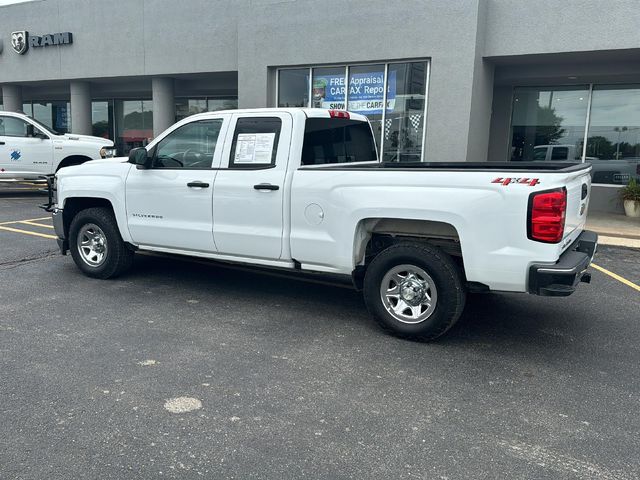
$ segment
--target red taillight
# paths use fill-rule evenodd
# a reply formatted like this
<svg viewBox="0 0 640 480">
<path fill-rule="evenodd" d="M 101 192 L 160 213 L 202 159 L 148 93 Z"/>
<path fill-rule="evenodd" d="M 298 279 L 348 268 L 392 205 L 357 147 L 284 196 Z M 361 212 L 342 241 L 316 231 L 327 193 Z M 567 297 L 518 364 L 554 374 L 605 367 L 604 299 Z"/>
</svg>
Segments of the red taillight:
<svg viewBox="0 0 640 480">
<path fill-rule="evenodd" d="M 560 190 L 557 190 L 535 193 L 530 196 L 529 203 L 529 215 L 528 236 L 532 240 L 548 243 L 558 243 L 563 239 L 567 202 L 567 193 L 565 187 Z"/>
<path fill-rule="evenodd" d="M 350 119 L 350 115 L 349 112 L 341 110 L 329 110 L 329 114 L 331 118 L 341 118 Z"/>
</svg>

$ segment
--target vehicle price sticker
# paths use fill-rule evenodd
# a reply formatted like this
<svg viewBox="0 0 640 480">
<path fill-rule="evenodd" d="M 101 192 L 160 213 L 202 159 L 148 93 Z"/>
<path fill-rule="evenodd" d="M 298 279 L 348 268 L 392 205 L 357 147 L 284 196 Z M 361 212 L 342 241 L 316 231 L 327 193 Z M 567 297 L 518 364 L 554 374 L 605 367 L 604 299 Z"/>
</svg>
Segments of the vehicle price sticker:
<svg viewBox="0 0 640 480">
<path fill-rule="evenodd" d="M 239 134 L 237 138 L 234 163 L 239 164 L 260 164 L 271 163 L 271 159 L 272 155 L 275 138 L 275 133 L 258 133 L 256 134 Z"/>
</svg>

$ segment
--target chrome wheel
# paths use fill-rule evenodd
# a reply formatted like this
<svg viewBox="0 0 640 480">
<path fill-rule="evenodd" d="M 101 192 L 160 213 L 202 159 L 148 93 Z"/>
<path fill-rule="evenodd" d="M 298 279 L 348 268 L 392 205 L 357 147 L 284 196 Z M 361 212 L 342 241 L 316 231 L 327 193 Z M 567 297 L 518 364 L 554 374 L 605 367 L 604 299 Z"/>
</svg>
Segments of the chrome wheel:
<svg viewBox="0 0 640 480">
<path fill-rule="evenodd" d="M 101 228 L 94 224 L 89 223 L 82 226 L 79 231 L 77 237 L 77 246 L 80 256 L 85 263 L 92 267 L 99 267 L 105 261 L 108 249 L 106 236 Z"/>
<path fill-rule="evenodd" d="M 421 323 L 432 315 L 435 309 L 437 301 L 437 290 L 433 279 L 421 268 L 414 265 L 404 264 L 395 267 L 388 271 L 381 281 L 380 292 L 381 300 L 386 310 L 397 320 L 404 323 L 413 324 Z"/>
</svg>

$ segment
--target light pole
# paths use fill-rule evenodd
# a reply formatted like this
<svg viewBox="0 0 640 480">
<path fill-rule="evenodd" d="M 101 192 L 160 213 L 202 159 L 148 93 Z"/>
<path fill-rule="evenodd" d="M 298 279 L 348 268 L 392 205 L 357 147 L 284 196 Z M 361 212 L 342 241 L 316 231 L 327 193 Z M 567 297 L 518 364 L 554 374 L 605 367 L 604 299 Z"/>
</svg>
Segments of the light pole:
<svg viewBox="0 0 640 480">
<path fill-rule="evenodd" d="M 615 157 L 618 161 L 620 152 L 619 153 L 620 147 L 620 137 L 622 132 L 626 132 L 628 129 L 628 127 L 624 126 L 620 127 L 614 127 L 614 131 L 618 132 L 618 137 L 616 145 L 616 153 Z"/>
</svg>

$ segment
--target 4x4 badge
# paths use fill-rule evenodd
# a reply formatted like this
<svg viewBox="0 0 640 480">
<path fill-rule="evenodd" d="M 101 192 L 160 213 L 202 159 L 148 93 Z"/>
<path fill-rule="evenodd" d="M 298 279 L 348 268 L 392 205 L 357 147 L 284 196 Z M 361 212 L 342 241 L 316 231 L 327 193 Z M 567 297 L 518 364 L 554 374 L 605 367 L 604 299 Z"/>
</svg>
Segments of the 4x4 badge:
<svg viewBox="0 0 640 480">
<path fill-rule="evenodd" d="M 511 184 L 519 184 L 533 186 L 540 184 L 539 178 L 508 178 L 498 177 L 491 182 L 494 183 L 498 183 L 504 186 L 507 186 Z"/>
</svg>

